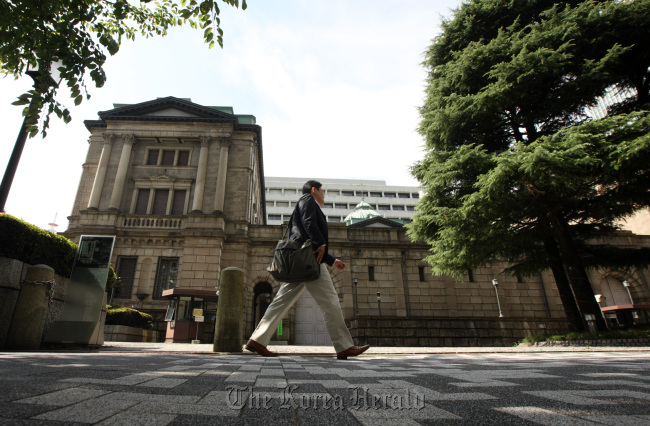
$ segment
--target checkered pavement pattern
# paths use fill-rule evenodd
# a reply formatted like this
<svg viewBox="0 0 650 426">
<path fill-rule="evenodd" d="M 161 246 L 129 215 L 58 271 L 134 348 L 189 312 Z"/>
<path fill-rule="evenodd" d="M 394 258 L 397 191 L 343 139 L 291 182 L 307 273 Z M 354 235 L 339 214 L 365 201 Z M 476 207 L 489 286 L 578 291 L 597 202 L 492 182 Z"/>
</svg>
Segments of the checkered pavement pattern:
<svg viewBox="0 0 650 426">
<path fill-rule="evenodd" d="M 82 352 L 72 353 L 0 353 L 0 424 L 69 425 L 184 425 L 244 424 L 257 425 L 418 425 L 441 424 L 464 425 L 650 425 L 650 352 L 408 355 L 369 355 L 343 361 L 324 355 L 291 355 L 270 358 L 248 355 L 121 353 Z"/>
</svg>

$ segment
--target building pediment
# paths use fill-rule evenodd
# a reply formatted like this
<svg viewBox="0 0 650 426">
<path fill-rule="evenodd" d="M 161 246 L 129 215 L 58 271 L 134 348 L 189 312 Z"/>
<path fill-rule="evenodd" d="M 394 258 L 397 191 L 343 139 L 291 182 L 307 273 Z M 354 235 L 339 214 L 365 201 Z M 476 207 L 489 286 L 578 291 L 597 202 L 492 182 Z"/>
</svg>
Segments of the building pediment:
<svg viewBox="0 0 650 426">
<path fill-rule="evenodd" d="M 255 117 L 250 115 L 235 115 L 231 107 L 205 106 L 194 103 L 190 100 L 170 96 L 136 104 L 116 104 L 114 109 L 98 112 L 100 120 L 88 120 L 84 122 L 87 128 L 96 127 L 106 127 L 106 121 L 120 120 L 125 121 L 153 121 L 230 123 L 235 128 L 246 126 L 255 125 Z"/>
</svg>

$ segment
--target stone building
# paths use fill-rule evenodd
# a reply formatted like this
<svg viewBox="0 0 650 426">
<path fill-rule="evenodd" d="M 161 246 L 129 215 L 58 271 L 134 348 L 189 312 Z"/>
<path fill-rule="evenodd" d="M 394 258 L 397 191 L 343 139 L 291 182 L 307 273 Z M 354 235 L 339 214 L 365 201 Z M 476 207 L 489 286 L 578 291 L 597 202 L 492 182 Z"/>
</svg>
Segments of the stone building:
<svg viewBox="0 0 650 426">
<path fill-rule="evenodd" d="M 125 306 L 135 306 L 154 315 L 159 331 L 165 331 L 169 302 L 161 293 L 170 289 L 216 292 L 221 269 L 234 266 L 245 270 L 244 335 L 249 336 L 280 285 L 265 271 L 277 241 L 283 235 L 283 225 L 266 225 L 266 201 L 261 128 L 251 115 L 234 115 L 232 108 L 203 106 L 184 99 L 168 97 L 132 105 L 115 105 L 115 109 L 99 113 L 99 119 L 84 122 L 90 133 L 88 153 L 66 236 L 76 241 L 82 234 L 107 234 L 117 236 L 112 262 L 122 281 L 122 294 L 113 303 Z M 566 320 L 550 271 L 531 279 L 519 279 L 501 274 L 504 265 L 498 264 L 468 272 L 462 280 L 432 276 L 430 269 L 422 260 L 427 254 L 427 245 L 410 241 L 399 223 L 375 216 L 353 224 L 330 223 L 330 250 L 350 266 L 344 271 L 331 271 L 346 319 L 357 342 L 384 345 L 507 345 L 529 335 L 566 329 Z M 604 295 L 603 306 L 620 305 L 650 303 L 648 271 L 589 271 L 595 292 Z M 294 344 L 327 344 L 329 340 L 320 313 L 306 291 L 279 328 L 276 338 Z M 650 245 L 650 237 L 626 232 L 615 237 L 620 245 Z M 175 309 L 190 312 L 195 301 L 186 296 Z M 215 302 L 205 305 L 207 322 L 216 310 Z M 210 324 L 202 332 L 204 340 L 211 340 Z"/>
</svg>

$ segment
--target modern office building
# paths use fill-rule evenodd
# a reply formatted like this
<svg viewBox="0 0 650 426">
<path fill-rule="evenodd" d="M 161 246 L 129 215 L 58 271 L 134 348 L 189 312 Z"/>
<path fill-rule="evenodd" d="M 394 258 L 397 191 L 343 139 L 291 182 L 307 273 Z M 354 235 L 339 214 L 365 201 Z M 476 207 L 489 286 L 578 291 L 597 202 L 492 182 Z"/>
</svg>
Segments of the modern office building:
<svg viewBox="0 0 650 426">
<path fill-rule="evenodd" d="M 325 203 L 323 211 L 327 218 L 328 222 L 343 222 L 348 215 L 352 213 L 357 205 L 363 201 L 383 217 L 403 223 L 409 223 L 411 217 L 415 212 L 415 205 L 420 197 L 420 188 L 411 186 L 389 186 L 383 180 L 334 179 L 311 177 L 273 177 L 265 176 L 267 223 L 271 225 L 278 225 L 289 220 L 297 201 L 301 197 L 303 184 L 310 179 L 314 179 L 322 183 L 325 193 Z"/>
</svg>

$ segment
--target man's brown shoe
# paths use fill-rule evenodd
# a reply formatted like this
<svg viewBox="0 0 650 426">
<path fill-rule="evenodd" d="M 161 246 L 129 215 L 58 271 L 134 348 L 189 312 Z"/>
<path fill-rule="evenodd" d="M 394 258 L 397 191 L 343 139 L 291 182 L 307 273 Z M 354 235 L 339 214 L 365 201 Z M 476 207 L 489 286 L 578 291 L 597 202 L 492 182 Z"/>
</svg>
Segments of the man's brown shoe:
<svg viewBox="0 0 650 426">
<path fill-rule="evenodd" d="M 337 353 L 337 359 L 341 360 L 345 360 L 349 356 L 356 356 L 361 354 L 371 347 L 368 345 L 364 345 L 366 346 L 353 346 L 349 348 L 344 351 L 340 352 Z"/>
<path fill-rule="evenodd" d="M 264 346 L 253 340 L 249 340 L 245 346 L 246 349 L 252 352 L 255 352 L 262 356 L 269 357 L 275 357 L 279 355 L 277 352 L 274 352 L 270 351 Z"/>
</svg>

